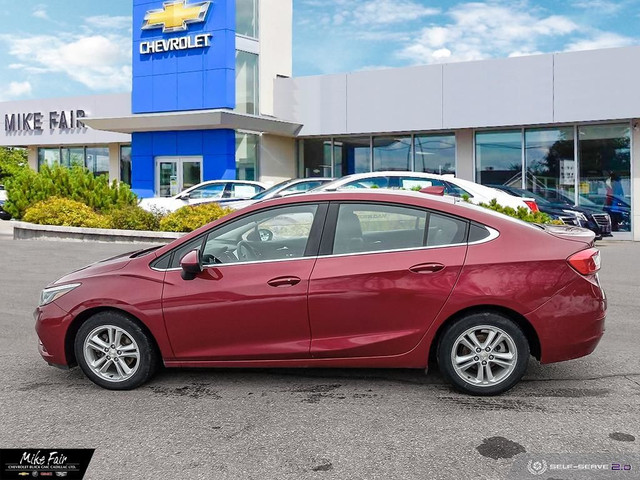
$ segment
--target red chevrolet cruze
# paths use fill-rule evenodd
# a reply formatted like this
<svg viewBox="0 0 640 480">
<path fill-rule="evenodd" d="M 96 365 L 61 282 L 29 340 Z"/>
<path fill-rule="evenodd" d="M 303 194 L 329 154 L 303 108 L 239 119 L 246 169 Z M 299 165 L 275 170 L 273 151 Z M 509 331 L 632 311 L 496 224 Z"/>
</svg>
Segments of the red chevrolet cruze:
<svg viewBox="0 0 640 480">
<path fill-rule="evenodd" d="M 412 192 L 368 192 L 319 193 L 269 201 L 233 213 L 163 247 L 135 252 L 99 262 L 63 277 L 43 290 L 36 316 L 41 355 L 50 364 L 67 367 L 78 364 L 91 381 L 108 389 L 131 389 L 149 380 L 160 365 L 171 367 L 373 367 L 426 368 L 430 360 L 437 360 L 442 373 L 458 389 L 476 395 L 498 394 L 511 388 L 524 375 L 530 354 L 546 364 L 584 356 L 592 352 L 603 334 L 607 301 L 598 281 L 599 251 L 593 248 L 593 232 L 573 227 L 531 225 L 464 202 Z"/>
</svg>

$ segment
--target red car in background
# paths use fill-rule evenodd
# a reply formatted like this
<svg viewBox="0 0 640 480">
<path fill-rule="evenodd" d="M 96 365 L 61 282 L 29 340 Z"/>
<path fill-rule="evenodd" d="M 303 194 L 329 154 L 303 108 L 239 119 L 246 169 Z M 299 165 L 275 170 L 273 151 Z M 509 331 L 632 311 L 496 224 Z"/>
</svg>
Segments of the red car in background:
<svg viewBox="0 0 640 480">
<path fill-rule="evenodd" d="M 455 199 L 412 192 L 364 191 L 308 194 L 263 202 L 229 215 L 163 247 L 136 252 L 100 262 L 65 276 L 44 289 L 35 315 L 41 355 L 50 364 L 66 367 L 78 365 L 94 383 L 109 389 L 132 389 L 146 382 L 161 364 L 172 367 L 391 367 L 424 369 L 436 359 L 442 372 L 457 389 L 474 395 L 500 394 L 515 385 L 525 372 L 531 354 L 545 364 L 585 356 L 594 350 L 604 331 L 606 300 L 597 275 L 601 263 L 592 232 L 577 227 L 532 225 Z"/>
</svg>

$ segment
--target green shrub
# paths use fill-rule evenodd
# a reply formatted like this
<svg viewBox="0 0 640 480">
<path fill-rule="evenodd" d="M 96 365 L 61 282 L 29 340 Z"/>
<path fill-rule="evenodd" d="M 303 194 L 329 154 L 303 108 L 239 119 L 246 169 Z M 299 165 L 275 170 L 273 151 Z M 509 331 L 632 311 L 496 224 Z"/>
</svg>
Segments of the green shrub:
<svg viewBox="0 0 640 480">
<path fill-rule="evenodd" d="M 11 177 L 15 175 L 24 169 L 28 169 L 27 149 L 4 147 L 0 147 L 0 183 L 6 182 Z"/>
<path fill-rule="evenodd" d="M 132 230 L 145 230 L 154 231 L 159 229 L 159 216 L 145 210 L 137 206 L 129 206 L 119 209 L 113 209 L 107 216 L 110 224 L 110 228 Z"/>
<path fill-rule="evenodd" d="M 195 206 L 185 206 L 170 214 L 160 220 L 160 230 L 164 231 L 181 232 L 190 232 L 204 225 L 220 218 L 232 212 L 231 209 L 222 207 L 216 203 L 211 203 Z"/>
<path fill-rule="evenodd" d="M 480 203 L 479 206 L 522 220 L 527 222 L 534 223 L 545 224 L 558 223 L 562 224 L 562 222 L 552 220 L 550 216 L 542 212 L 533 212 L 529 209 L 524 207 L 518 207 L 517 210 L 510 207 L 505 207 L 499 204 L 496 199 L 492 199 L 489 204 L 484 203 Z"/>
<path fill-rule="evenodd" d="M 53 197 L 37 203 L 27 209 L 24 215 L 24 220 L 36 224 L 66 226 L 98 228 L 109 228 L 109 219 L 97 213 L 90 207 L 80 202 L 69 199 Z"/>
<path fill-rule="evenodd" d="M 78 166 L 68 168 L 57 165 L 51 167 L 44 165 L 38 173 L 28 168 L 20 171 L 7 180 L 6 187 L 8 199 L 4 207 L 14 218 L 21 219 L 28 208 L 38 202 L 54 197 L 71 199 L 84 204 L 101 213 L 107 213 L 111 210 L 136 205 L 137 198 L 126 184 L 114 182 L 110 184 L 107 175 L 95 176 L 85 168 Z"/>
</svg>

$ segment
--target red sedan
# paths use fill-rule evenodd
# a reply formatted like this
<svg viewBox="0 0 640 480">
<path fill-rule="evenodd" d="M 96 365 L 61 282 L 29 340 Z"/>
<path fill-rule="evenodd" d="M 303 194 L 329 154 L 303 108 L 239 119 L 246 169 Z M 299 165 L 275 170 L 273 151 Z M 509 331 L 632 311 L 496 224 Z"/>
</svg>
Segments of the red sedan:
<svg viewBox="0 0 640 480">
<path fill-rule="evenodd" d="M 546 364 L 591 354 L 603 334 L 607 300 L 597 278 L 601 260 L 590 231 L 574 227 L 533 225 L 453 199 L 412 192 L 345 192 L 297 196 L 264 202 L 229 215 L 163 247 L 114 257 L 67 275 L 45 289 L 35 314 L 41 354 L 48 363 L 67 368 L 77 364 L 94 383 L 109 389 L 132 389 L 148 381 L 161 363 L 168 367 L 371 367 L 425 368 L 436 359 L 443 374 L 459 390 L 478 395 L 499 394 L 514 386 L 524 374 L 530 354 Z"/>
</svg>

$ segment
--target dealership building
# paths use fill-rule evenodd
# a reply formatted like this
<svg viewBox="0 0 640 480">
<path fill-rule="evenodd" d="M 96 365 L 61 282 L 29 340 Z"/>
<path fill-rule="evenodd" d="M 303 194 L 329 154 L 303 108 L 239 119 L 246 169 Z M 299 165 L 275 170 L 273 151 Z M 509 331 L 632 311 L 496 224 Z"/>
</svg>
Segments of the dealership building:
<svg viewBox="0 0 640 480">
<path fill-rule="evenodd" d="M 381 170 L 404 170 L 449 174 L 485 184 L 508 184 L 619 214 L 614 238 L 640 240 L 640 116 L 640 99 L 634 81 L 640 77 L 640 46 L 292 78 L 292 0 L 133 0 L 132 83 L 131 93 L 18 101 L 0 103 L 0 114 L 4 123 L 0 145 L 28 148 L 30 165 L 35 169 L 45 164 L 84 164 L 92 171 L 130 184 L 139 197 L 168 196 L 202 181 L 217 179 L 248 179 L 272 183 L 292 177 L 335 176 Z"/>
</svg>

